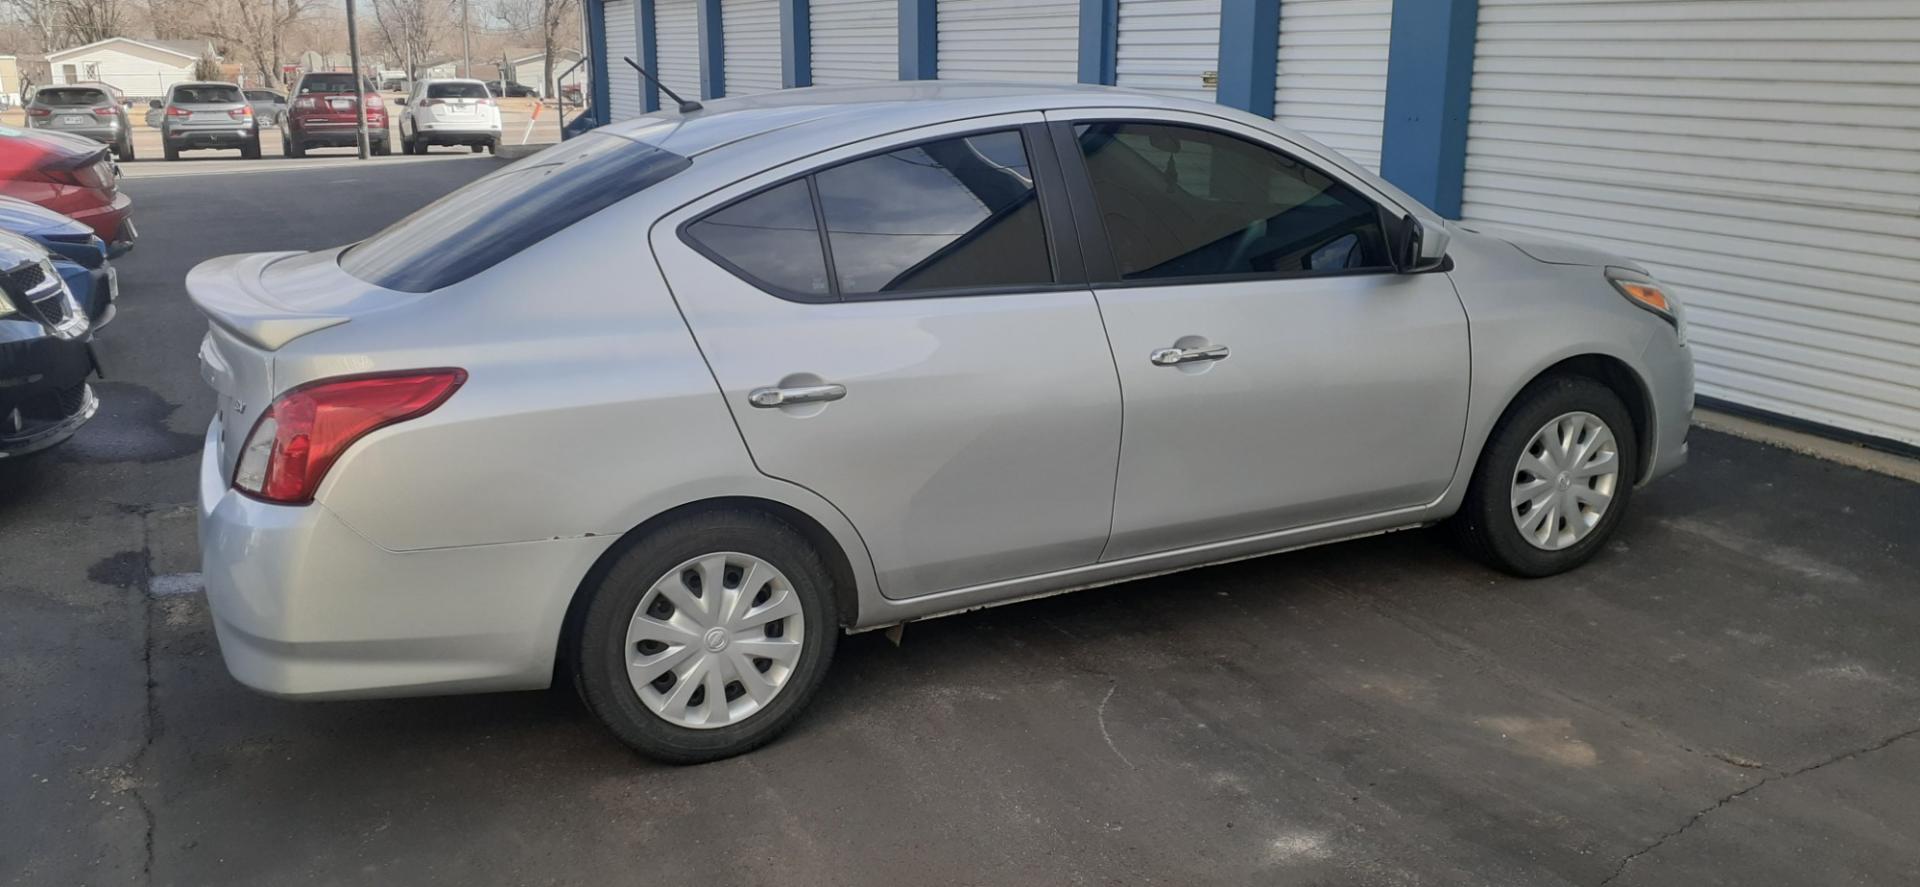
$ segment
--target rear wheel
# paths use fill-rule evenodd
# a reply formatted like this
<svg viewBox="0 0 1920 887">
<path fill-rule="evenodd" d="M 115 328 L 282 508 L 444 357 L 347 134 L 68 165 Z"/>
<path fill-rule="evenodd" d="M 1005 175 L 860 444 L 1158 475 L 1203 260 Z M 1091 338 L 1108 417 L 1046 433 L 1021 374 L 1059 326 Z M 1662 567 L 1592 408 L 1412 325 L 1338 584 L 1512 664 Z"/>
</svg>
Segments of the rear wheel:
<svg viewBox="0 0 1920 887">
<path fill-rule="evenodd" d="M 242 147 L 242 155 L 244 159 L 259 159 L 262 155 L 261 144 L 257 135 Z"/>
<path fill-rule="evenodd" d="M 481 153 L 486 149 L 484 145 L 475 144 L 469 145 L 470 153 L 476 154 Z"/>
<path fill-rule="evenodd" d="M 283 137 L 283 155 L 290 158 L 301 158 L 305 156 L 305 149 L 298 141 Z"/>
<path fill-rule="evenodd" d="M 118 159 L 123 162 L 135 160 L 135 155 L 132 136 L 130 131 L 122 134 L 116 144 L 114 151 Z"/>
<path fill-rule="evenodd" d="M 1614 391 L 1585 376 L 1553 376 L 1535 382 L 1519 395 L 1489 436 L 1460 512 L 1452 520 L 1454 532 L 1470 553 L 1496 568 L 1524 577 L 1546 576 L 1569 570 L 1589 560 L 1603 547 L 1625 513 L 1637 474 L 1638 456 L 1631 417 Z"/>
<path fill-rule="evenodd" d="M 743 753 L 770 741 L 796 719 L 824 677 L 838 639 L 839 623 L 830 577 L 820 557 L 793 527 L 759 512 L 727 508 L 697 515 L 652 532 L 621 554 L 594 586 L 582 592 L 591 596 L 568 653 L 582 699 L 617 737 L 645 755 L 673 763 L 698 763 Z"/>
<path fill-rule="evenodd" d="M 379 156 L 386 156 L 391 154 L 392 148 L 392 140 L 390 135 L 384 135 L 377 141 L 373 142 L 371 146 L 372 154 Z"/>
<path fill-rule="evenodd" d="M 486 150 L 488 154 L 497 154 L 500 144 L 500 140 L 497 138 L 493 138 L 486 144 Z"/>
<path fill-rule="evenodd" d="M 179 149 L 171 145 L 163 145 L 163 153 L 166 160 L 171 161 L 179 160 Z"/>
</svg>

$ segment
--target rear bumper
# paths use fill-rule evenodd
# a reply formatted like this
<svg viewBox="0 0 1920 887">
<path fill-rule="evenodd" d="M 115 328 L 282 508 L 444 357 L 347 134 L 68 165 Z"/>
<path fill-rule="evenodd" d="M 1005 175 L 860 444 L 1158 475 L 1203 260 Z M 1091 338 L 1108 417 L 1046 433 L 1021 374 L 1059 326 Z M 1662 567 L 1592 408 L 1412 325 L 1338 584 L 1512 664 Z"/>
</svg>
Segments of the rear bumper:
<svg viewBox="0 0 1920 887">
<path fill-rule="evenodd" d="M 268 695 L 308 698 L 357 698 L 531 689 L 549 685 L 561 621 L 580 578 L 614 539 L 603 537 L 395 552 L 371 543 L 321 504 L 294 507 L 264 503 L 231 491 L 217 457 L 222 421 L 217 417 L 208 430 L 200 477 L 199 518 L 203 576 L 223 658 L 236 680 Z"/>
<path fill-rule="evenodd" d="M 116 123 L 82 127 L 64 127 L 52 125 L 37 125 L 31 128 L 71 135 L 80 136 L 104 143 L 114 143 L 120 136 L 120 129 Z"/>
<path fill-rule="evenodd" d="M 92 228 L 95 234 L 110 244 L 110 255 L 118 255 L 130 247 L 135 234 L 129 217 L 132 201 L 126 193 L 116 191 L 110 202 L 83 209 L 65 212 L 68 216 Z"/>
<path fill-rule="evenodd" d="M 242 148 L 258 141 L 258 130 L 251 128 L 224 128 L 220 129 L 169 129 L 163 133 L 164 144 L 177 149 L 220 148 Z"/>
<path fill-rule="evenodd" d="M 311 123 L 288 129 L 289 139 L 301 145 L 311 147 L 349 147 L 357 145 L 357 125 L 353 122 L 341 123 Z M 379 142 L 388 138 L 388 130 L 384 124 L 376 125 L 369 121 L 368 134 L 370 142 Z"/>
<path fill-rule="evenodd" d="M 413 135 L 416 140 L 433 145 L 460 145 L 485 144 L 499 140 L 502 133 L 499 127 L 475 124 L 422 124 Z"/>
</svg>

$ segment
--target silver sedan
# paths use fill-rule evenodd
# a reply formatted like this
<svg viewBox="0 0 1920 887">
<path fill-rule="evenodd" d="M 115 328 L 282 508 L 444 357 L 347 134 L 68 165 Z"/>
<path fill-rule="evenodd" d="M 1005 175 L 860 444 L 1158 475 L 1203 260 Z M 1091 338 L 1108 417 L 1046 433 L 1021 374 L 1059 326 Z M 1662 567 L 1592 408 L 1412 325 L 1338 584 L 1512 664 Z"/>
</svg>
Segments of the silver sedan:
<svg viewBox="0 0 1920 887">
<path fill-rule="evenodd" d="M 617 736 L 648 755 L 685 763 L 741 753 L 775 737 L 817 690 L 841 633 L 1442 521 L 1486 564 L 1525 577 L 1560 573 L 1601 553 L 1638 487 L 1684 463 L 1693 375 L 1676 295 L 1629 258 L 1451 223 L 1353 162 L 1272 122 L 1215 105 L 1109 90 L 945 82 L 775 92 L 611 125 L 484 177 L 359 244 L 317 252 L 232 255 L 196 267 L 186 285 L 211 322 L 201 361 L 221 403 L 202 456 L 200 515 L 206 583 L 226 664 L 242 683 L 281 697 L 360 697 L 538 688 L 563 675 Z"/>
</svg>

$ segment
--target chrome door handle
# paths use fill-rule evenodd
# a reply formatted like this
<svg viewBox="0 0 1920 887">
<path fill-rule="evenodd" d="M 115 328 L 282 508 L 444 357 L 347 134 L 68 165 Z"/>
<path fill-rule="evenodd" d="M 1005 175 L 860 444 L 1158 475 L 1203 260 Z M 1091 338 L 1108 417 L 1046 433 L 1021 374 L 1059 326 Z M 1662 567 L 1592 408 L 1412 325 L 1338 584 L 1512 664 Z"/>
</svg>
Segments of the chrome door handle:
<svg viewBox="0 0 1920 887">
<path fill-rule="evenodd" d="M 845 397 L 847 388 L 839 384 L 821 384 L 823 385 L 788 387 L 764 387 L 753 389 L 749 394 L 749 400 L 752 406 L 759 408 L 775 408 L 787 405 L 808 403 L 836 401 Z"/>
<path fill-rule="evenodd" d="M 1219 345 L 1205 348 L 1185 349 L 1174 347 L 1157 349 L 1150 353 L 1150 362 L 1157 366 L 1176 366 L 1188 363 L 1223 360 L 1229 356 L 1230 350 L 1228 346 Z"/>
</svg>

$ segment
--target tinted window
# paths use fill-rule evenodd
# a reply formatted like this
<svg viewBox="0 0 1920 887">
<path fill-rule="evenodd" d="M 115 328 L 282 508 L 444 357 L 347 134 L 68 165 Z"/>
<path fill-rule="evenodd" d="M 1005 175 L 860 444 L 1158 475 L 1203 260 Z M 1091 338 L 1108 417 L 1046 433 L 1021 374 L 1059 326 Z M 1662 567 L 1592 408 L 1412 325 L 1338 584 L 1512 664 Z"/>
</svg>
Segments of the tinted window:
<svg viewBox="0 0 1920 887">
<path fill-rule="evenodd" d="M 239 103 L 243 101 L 240 90 L 232 86 L 210 85 L 200 86 L 175 86 L 170 101 L 181 104 Z"/>
<path fill-rule="evenodd" d="M 588 134 L 525 159 L 449 194 L 342 253 L 339 261 L 344 270 L 375 285 L 408 292 L 427 292 L 455 283 L 486 269 L 607 206 L 671 176 L 690 165 L 688 158 L 625 138 L 603 134 Z"/>
<path fill-rule="evenodd" d="M 483 84 L 477 82 L 473 83 L 450 82 L 429 84 L 427 91 L 427 98 L 471 98 L 484 99 L 490 97 L 489 92 Z"/>
<path fill-rule="evenodd" d="M 706 215 L 688 228 L 688 235 L 719 259 L 766 286 L 816 298 L 830 296 L 831 290 L 825 268 L 819 231 L 806 180 L 802 179 L 767 190 Z"/>
<path fill-rule="evenodd" d="M 1075 127 L 1122 280 L 1205 276 L 1326 273 L 1389 267 L 1378 208 L 1350 188 L 1285 155 L 1232 136 L 1191 127 L 1133 123 L 1107 123 Z"/>
<path fill-rule="evenodd" d="M 249 90 L 246 94 L 249 99 L 253 101 L 273 102 L 278 101 L 280 97 L 274 92 L 262 90 Z"/>
<path fill-rule="evenodd" d="M 299 94 L 328 93 L 354 93 L 354 76 L 349 73 L 318 73 L 306 75 L 299 83 Z M 364 81 L 362 85 L 364 92 L 376 92 L 372 81 Z"/>
<path fill-rule="evenodd" d="M 851 162 L 817 173 L 816 179 L 839 288 L 843 294 L 897 293 L 920 290 L 1045 285 L 1054 282 L 1032 171 L 1019 132 L 1007 131 L 941 140 Z"/>
<path fill-rule="evenodd" d="M 72 106 L 83 107 L 107 101 L 106 95 L 98 89 L 54 88 L 43 88 L 34 93 L 33 101 L 42 105 L 63 107 Z"/>
</svg>

